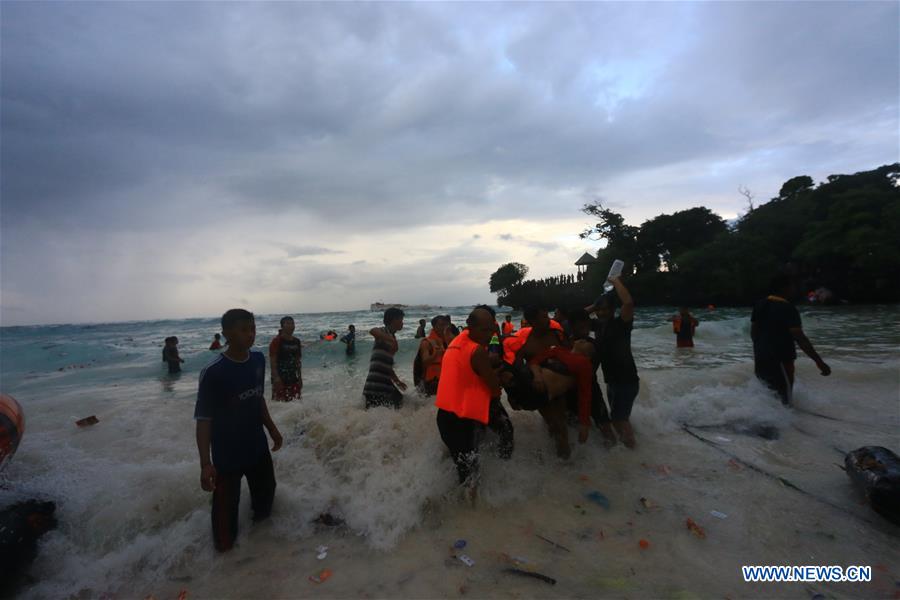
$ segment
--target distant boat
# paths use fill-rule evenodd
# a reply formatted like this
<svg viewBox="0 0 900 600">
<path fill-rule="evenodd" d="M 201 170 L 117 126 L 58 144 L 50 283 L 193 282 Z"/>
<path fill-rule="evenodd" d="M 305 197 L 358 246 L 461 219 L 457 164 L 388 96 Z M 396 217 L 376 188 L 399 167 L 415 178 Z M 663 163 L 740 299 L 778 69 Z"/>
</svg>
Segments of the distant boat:
<svg viewBox="0 0 900 600">
<path fill-rule="evenodd" d="M 402 310 L 407 310 L 426 311 L 444 307 L 440 306 L 424 305 L 409 305 L 393 303 L 387 303 L 378 302 L 370 304 L 370 311 L 383 311 L 389 308 L 398 308 Z"/>
</svg>

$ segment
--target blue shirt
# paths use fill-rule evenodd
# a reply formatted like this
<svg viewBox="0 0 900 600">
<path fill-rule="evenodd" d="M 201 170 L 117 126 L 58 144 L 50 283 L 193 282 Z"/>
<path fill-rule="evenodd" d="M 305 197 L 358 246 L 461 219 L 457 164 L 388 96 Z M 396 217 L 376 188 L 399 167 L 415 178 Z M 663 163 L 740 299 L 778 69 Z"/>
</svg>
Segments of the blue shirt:
<svg viewBox="0 0 900 600">
<path fill-rule="evenodd" d="M 267 441 L 263 426 L 264 388 L 266 360 L 263 354 L 257 351 L 251 351 L 247 360 L 238 363 L 221 353 L 201 371 L 194 418 L 198 420 L 211 420 L 212 461 L 217 470 L 225 472 L 237 470 L 255 465 L 268 450 Z"/>
</svg>

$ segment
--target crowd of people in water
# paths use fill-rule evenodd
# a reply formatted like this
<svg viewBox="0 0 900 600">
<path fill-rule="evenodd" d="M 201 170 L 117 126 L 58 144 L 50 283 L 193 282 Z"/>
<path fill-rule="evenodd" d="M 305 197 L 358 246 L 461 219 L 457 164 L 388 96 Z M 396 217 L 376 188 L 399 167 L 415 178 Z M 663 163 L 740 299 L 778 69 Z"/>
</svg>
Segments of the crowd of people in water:
<svg viewBox="0 0 900 600">
<path fill-rule="evenodd" d="M 607 449 L 621 443 L 632 450 L 638 443 L 629 418 L 641 384 L 630 344 L 636 305 L 620 277 L 612 277 L 613 292 L 603 294 L 588 306 L 575 308 L 557 307 L 552 316 L 546 307 L 526 307 L 517 327 L 508 313 L 499 322 L 495 310 L 487 305 L 475 306 L 461 329 L 445 314 L 419 320 L 415 338 L 418 345 L 413 364 L 413 385 L 419 394 L 435 398 L 437 431 L 455 464 L 460 484 L 470 497 L 475 497 L 479 475 L 479 450 L 487 429 L 498 434 L 497 455 L 508 460 L 514 452 L 514 423 L 501 400 L 504 393 L 510 410 L 537 411 L 545 422 L 560 459 L 570 458 L 569 427 L 576 424 L 578 443 L 586 443 L 593 424 Z M 194 415 L 203 489 L 212 492 L 212 527 L 217 550 L 231 549 L 237 534 L 239 496 L 242 476 L 248 479 L 254 522 L 269 516 L 275 491 L 274 470 L 265 432 L 271 437 L 273 453 L 281 447 L 283 439 L 270 415 L 264 397 L 267 357 L 252 349 L 256 335 L 254 315 L 245 309 L 230 309 L 221 318 L 224 345 L 218 332 L 209 350 L 222 351 L 201 371 Z M 780 275 L 772 281 L 771 293 L 754 307 L 750 323 L 756 375 L 790 405 L 797 344 L 814 360 L 824 376 L 831 373 L 802 331 L 799 313 L 789 300 L 793 293 L 790 279 Z M 383 314 L 383 325 L 368 331 L 374 342 L 362 394 L 366 410 L 378 407 L 401 408 L 408 386 L 395 371 L 395 356 L 400 348 L 396 333 L 404 327 L 404 310 L 389 307 Z M 283 316 L 278 333 L 269 343 L 268 356 L 273 401 L 290 401 L 302 398 L 302 343 L 295 335 L 294 318 Z M 670 319 L 678 348 L 690 348 L 699 322 L 686 306 Z M 351 324 L 343 337 L 329 329 L 319 339 L 344 343 L 347 355 L 355 354 L 356 328 Z M 181 370 L 176 337 L 167 338 L 162 357 L 172 373 Z M 597 377 L 601 370 L 605 384 L 605 396 Z"/>
</svg>

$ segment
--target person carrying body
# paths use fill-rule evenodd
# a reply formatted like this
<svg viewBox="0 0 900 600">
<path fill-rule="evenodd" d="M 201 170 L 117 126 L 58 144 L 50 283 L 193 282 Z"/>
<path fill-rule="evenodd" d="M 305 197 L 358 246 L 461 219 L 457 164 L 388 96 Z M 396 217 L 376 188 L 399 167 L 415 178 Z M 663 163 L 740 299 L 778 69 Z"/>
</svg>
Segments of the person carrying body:
<svg viewBox="0 0 900 600">
<path fill-rule="evenodd" d="M 676 336 L 676 346 L 680 348 L 685 348 L 694 347 L 693 338 L 694 334 L 699 322 L 690 312 L 687 306 L 683 306 L 679 308 L 679 314 L 667 319 L 672 322 L 673 330 Z"/>
<path fill-rule="evenodd" d="M 271 512 L 276 484 L 273 465 L 265 431 L 271 436 L 273 453 L 281 447 L 283 440 L 268 411 L 264 396 L 266 361 L 261 352 L 251 350 L 256 334 L 253 314 L 243 309 L 231 309 L 222 316 L 222 329 L 229 341 L 229 346 L 202 370 L 199 380 L 198 394 L 194 414 L 196 422 L 196 437 L 201 466 L 200 481 L 202 490 L 213 493 L 211 518 L 214 543 L 217 551 L 226 551 L 232 548 L 238 533 L 238 513 L 242 478 L 246 477 L 249 488 L 254 522 L 267 518 Z"/>
<path fill-rule="evenodd" d="M 814 361 L 824 377 L 830 375 L 831 369 L 820 357 L 803 331 L 799 313 L 789 300 L 793 295 L 794 288 L 789 275 L 779 274 L 770 283 L 770 295 L 757 303 L 753 310 L 751 318 L 751 337 L 753 342 L 755 375 L 779 395 L 784 406 L 792 403 L 792 391 L 794 380 L 794 362 L 796 358 L 795 343 Z"/>
<path fill-rule="evenodd" d="M 591 382 L 591 415 L 604 440 L 604 445 L 608 447 L 615 445 L 616 441 L 607 407 L 604 401 L 597 375 L 600 365 L 600 356 L 601 352 L 600 343 L 595 337 L 591 337 L 592 325 L 591 320 L 587 312 L 582 309 L 572 309 L 569 314 L 569 320 L 572 330 L 573 351 L 584 355 L 591 359 L 593 371 Z M 570 416 L 578 414 L 577 397 L 571 392 L 568 397 L 568 411 Z"/>
<path fill-rule="evenodd" d="M 269 347 L 269 354 L 272 382 L 272 401 L 288 401 L 301 397 L 303 384 L 302 377 L 302 345 L 300 340 L 293 335 L 295 328 L 294 318 L 286 316 L 281 319 L 279 333 L 271 341 Z"/>
<path fill-rule="evenodd" d="M 476 307 L 467 318 L 467 328 L 454 338 L 446 350 L 435 403 L 438 409 L 436 419 L 437 425 L 441 438 L 449 450 L 457 469 L 459 483 L 466 486 L 470 498 L 474 499 L 479 476 L 479 447 L 483 438 L 485 425 L 489 424 L 492 400 L 499 401 L 501 391 L 497 375 L 491 364 L 486 347 L 494 333 L 494 321 L 490 311 Z"/>
<path fill-rule="evenodd" d="M 515 409 L 538 410 L 546 422 L 551 435 L 555 439 L 557 454 L 562 458 L 569 458 L 571 451 L 568 440 L 568 428 L 566 414 L 567 399 L 566 394 L 572 389 L 577 389 L 579 426 L 579 443 L 585 443 L 588 437 L 591 401 L 591 381 L 593 374 L 590 360 L 582 354 L 573 353 L 561 329 L 551 326 L 551 321 L 546 310 L 530 306 L 524 313 L 532 327 L 520 330 L 517 335 L 506 339 L 504 353 L 507 364 L 503 369 L 501 380 L 511 406 Z"/>
<path fill-rule="evenodd" d="M 615 301 L 610 294 L 603 294 L 591 305 L 584 310 L 592 312 L 598 317 L 594 327 L 600 353 L 600 362 L 607 388 L 607 396 L 610 406 L 612 424 L 620 440 L 629 448 L 634 448 L 636 444 L 634 433 L 630 420 L 633 404 L 639 392 L 639 380 L 631 348 L 631 333 L 633 328 L 634 304 L 631 295 L 618 276 L 609 279 L 614 286 L 617 296 L 622 303 L 619 315 L 615 315 Z"/>
<path fill-rule="evenodd" d="M 348 327 L 348 331 L 345 335 L 340 338 L 340 341 L 346 345 L 346 355 L 350 356 L 355 354 L 355 326 L 351 324 Z"/>
<path fill-rule="evenodd" d="M 399 347 L 395 334 L 403 327 L 404 312 L 400 309 L 392 307 L 386 310 L 383 317 L 384 327 L 373 328 L 369 332 L 375 339 L 370 362 L 368 375 L 363 390 L 366 409 L 377 406 L 389 406 L 396 409 L 401 408 L 403 396 L 401 392 L 407 390 L 407 385 L 399 379 L 394 370 L 394 357 Z"/>
</svg>

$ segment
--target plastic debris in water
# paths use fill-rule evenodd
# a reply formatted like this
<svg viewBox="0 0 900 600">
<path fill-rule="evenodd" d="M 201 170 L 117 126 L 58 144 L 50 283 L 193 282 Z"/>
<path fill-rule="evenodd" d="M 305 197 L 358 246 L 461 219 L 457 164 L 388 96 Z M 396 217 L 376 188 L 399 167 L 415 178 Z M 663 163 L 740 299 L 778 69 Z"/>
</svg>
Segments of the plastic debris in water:
<svg viewBox="0 0 900 600">
<path fill-rule="evenodd" d="M 640 539 L 638 543 L 641 549 L 648 549 L 650 546 L 650 542 L 645 539 Z"/>
<path fill-rule="evenodd" d="M 309 578 L 310 581 L 315 583 L 320 584 L 328 580 L 332 575 L 332 571 L 329 569 L 325 569 L 315 575 L 311 575 Z"/>
<path fill-rule="evenodd" d="M 459 539 L 454 542 L 453 547 L 456 549 L 461 549 L 466 547 L 467 543 L 467 541 L 463 539 Z"/>
<path fill-rule="evenodd" d="M 701 539 L 705 539 L 706 535 L 704 529 L 695 522 L 690 517 L 686 521 L 686 525 L 689 530 L 696 536 Z"/>
<path fill-rule="evenodd" d="M 457 558 L 462 562 L 469 567 L 470 567 L 474 566 L 475 562 L 472 558 L 464 554 L 460 554 Z"/>
<path fill-rule="evenodd" d="M 727 518 L 727 514 L 721 512 L 716 510 L 713 510 L 709 512 L 713 516 L 720 519 L 724 519 Z"/>
<path fill-rule="evenodd" d="M 610 509 L 610 502 L 608 498 L 597 490 L 589 492 L 590 493 L 586 494 L 586 498 L 608 510 Z"/>
<path fill-rule="evenodd" d="M 322 560 L 326 558 L 327 557 L 328 547 L 323 545 L 321 545 L 316 548 L 317 556 L 317 560 Z"/>
<path fill-rule="evenodd" d="M 728 438 L 721 436 L 715 436 L 715 438 L 714 439 L 721 442 L 730 443 L 732 440 Z"/>
<path fill-rule="evenodd" d="M 92 415 L 91 416 L 77 420 L 75 423 L 78 427 L 84 427 L 88 426 L 93 425 L 99 422 L 99 420 L 96 416 Z"/>
</svg>

